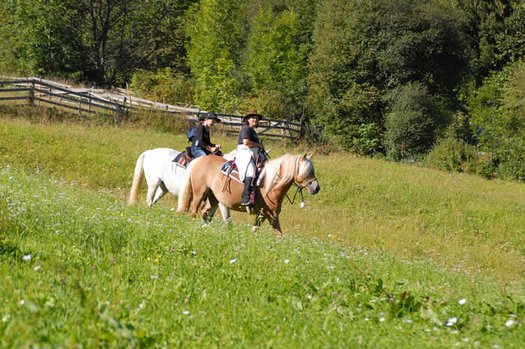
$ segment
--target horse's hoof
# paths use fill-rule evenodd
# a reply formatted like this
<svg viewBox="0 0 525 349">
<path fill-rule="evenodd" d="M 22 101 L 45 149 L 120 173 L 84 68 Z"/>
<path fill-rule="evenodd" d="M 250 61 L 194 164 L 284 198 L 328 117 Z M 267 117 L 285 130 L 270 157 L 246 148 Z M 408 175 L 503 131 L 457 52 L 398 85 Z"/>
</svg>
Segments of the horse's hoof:
<svg viewBox="0 0 525 349">
<path fill-rule="evenodd" d="M 258 226 L 252 226 L 251 230 L 253 234 L 257 233 L 257 232 L 259 228 Z"/>
</svg>

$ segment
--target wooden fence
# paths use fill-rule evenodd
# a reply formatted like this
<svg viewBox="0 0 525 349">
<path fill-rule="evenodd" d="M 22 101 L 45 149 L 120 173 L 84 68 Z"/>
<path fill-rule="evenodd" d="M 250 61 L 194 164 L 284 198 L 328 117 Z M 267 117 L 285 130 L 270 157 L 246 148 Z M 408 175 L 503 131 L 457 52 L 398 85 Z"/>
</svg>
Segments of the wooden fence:
<svg viewBox="0 0 525 349">
<path fill-rule="evenodd" d="M 154 102 L 136 97 L 129 90 L 121 89 L 106 90 L 91 88 L 79 88 L 38 78 L 10 78 L 0 77 L 0 104 L 19 104 L 61 108 L 74 112 L 86 117 L 92 114 L 102 114 L 114 118 L 117 122 L 123 116 L 137 110 L 154 110 L 184 117 L 188 120 L 197 122 L 199 113 L 206 113 L 198 108 L 190 107 L 189 108 Z M 284 120 L 262 119 L 256 132 L 262 137 L 269 138 L 287 139 L 297 141 L 310 133 L 307 126 L 301 123 Z M 243 115 L 218 114 L 222 120 L 221 127 L 227 134 L 237 134 L 242 124 Z"/>
</svg>

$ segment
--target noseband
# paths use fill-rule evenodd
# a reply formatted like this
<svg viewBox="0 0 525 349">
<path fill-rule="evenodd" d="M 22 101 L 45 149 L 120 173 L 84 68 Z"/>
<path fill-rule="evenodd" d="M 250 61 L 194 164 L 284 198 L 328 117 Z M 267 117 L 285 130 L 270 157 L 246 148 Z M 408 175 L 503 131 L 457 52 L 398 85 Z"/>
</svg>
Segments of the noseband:
<svg viewBox="0 0 525 349">
<path fill-rule="evenodd" d="M 308 187 L 312 182 L 317 181 L 317 179 L 315 176 L 304 184 L 305 185 L 301 185 L 298 180 L 304 181 L 304 179 L 298 175 L 294 176 L 294 180 L 293 185 L 297 187 L 292 200 L 289 197 L 287 193 L 286 196 L 289 202 L 293 205 L 295 201 L 298 192 L 301 196 L 301 202 L 304 203 L 304 196 L 302 190 Z M 298 173 L 299 169 L 299 158 L 296 159 L 296 164 L 295 166 L 297 170 Z"/>
</svg>

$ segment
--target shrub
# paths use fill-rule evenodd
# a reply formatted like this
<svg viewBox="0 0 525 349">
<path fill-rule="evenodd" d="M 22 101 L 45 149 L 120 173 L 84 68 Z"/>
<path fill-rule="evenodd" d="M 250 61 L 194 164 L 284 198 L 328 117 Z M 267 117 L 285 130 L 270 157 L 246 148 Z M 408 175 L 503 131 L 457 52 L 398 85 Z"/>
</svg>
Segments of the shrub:
<svg viewBox="0 0 525 349">
<path fill-rule="evenodd" d="M 426 164 L 431 167 L 452 172 L 461 172 L 482 174 L 485 166 L 488 162 L 478 154 L 477 150 L 474 146 L 470 145 L 463 140 L 452 137 L 447 137 L 435 146 L 425 159 Z"/>
<path fill-rule="evenodd" d="M 416 158 L 427 152 L 432 146 L 434 142 L 436 131 L 440 126 L 440 115 L 425 87 L 420 83 L 411 83 L 395 89 L 387 95 L 389 110 L 386 115 L 385 120 L 385 145 L 387 149 L 387 155 L 391 158 L 397 161 L 407 158 Z"/>
<path fill-rule="evenodd" d="M 499 164 L 497 171 L 498 176 L 503 179 L 511 179 L 521 181 L 525 181 L 525 141 L 521 139 L 515 138 L 513 139 L 507 139 L 502 142 L 500 147 L 496 150 L 494 155 Z"/>
</svg>

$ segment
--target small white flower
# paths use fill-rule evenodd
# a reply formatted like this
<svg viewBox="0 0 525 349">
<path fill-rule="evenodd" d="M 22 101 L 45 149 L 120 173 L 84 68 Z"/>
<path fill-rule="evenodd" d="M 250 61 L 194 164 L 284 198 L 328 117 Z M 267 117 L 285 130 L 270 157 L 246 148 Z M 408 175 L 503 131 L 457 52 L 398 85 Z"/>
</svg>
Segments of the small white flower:
<svg viewBox="0 0 525 349">
<path fill-rule="evenodd" d="M 385 320 L 385 318 L 384 317 L 380 317 L 379 320 L 379 322 L 384 322 Z"/>
<path fill-rule="evenodd" d="M 172 207 L 170 210 L 170 211 L 174 211 L 176 209 Z"/>
<path fill-rule="evenodd" d="M 182 313 L 185 315 L 189 315 L 190 313 L 190 311 L 188 310 L 184 310 Z"/>
<path fill-rule="evenodd" d="M 237 260 L 234 258 L 229 261 L 230 264 L 234 264 Z"/>
<path fill-rule="evenodd" d="M 450 327 L 451 326 L 452 326 L 457 323 L 458 320 L 457 317 L 452 317 L 447 320 L 445 325 Z"/>
<path fill-rule="evenodd" d="M 154 274 L 156 275 L 152 275 L 151 274 L 150 279 L 158 279 L 159 277 L 159 275 L 158 275 Z"/>
<path fill-rule="evenodd" d="M 509 328 L 515 325 L 515 321 L 511 319 L 509 321 L 508 319 L 505 323 L 505 326 Z"/>
<path fill-rule="evenodd" d="M 22 306 L 25 304 L 25 299 L 24 301 L 23 299 L 19 301 L 19 305 Z"/>
<path fill-rule="evenodd" d="M 4 315 L 2 318 L 2 322 L 6 323 L 7 322 L 10 320 L 10 315 L 8 314 Z"/>
<path fill-rule="evenodd" d="M 466 299 L 462 298 L 464 299 L 460 299 L 458 302 L 459 305 L 463 305 L 466 304 L 467 300 L 466 302 Z"/>
<path fill-rule="evenodd" d="M 300 208 L 304 208 L 305 207 L 305 203 L 303 202 L 300 203 Z"/>
<path fill-rule="evenodd" d="M 37 271 L 41 269 L 41 267 L 42 266 L 38 265 L 34 267 L 34 271 Z"/>
<path fill-rule="evenodd" d="M 285 259 L 284 262 L 284 264 L 288 264 L 289 263 L 289 259 Z"/>
<path fill-rule="evenodd" d="M 33 257 L 29 254 L 25 255 L 23 257 L 24 262 L 25 261 L 30 261 L 32 258 Z"/>
</svg>

